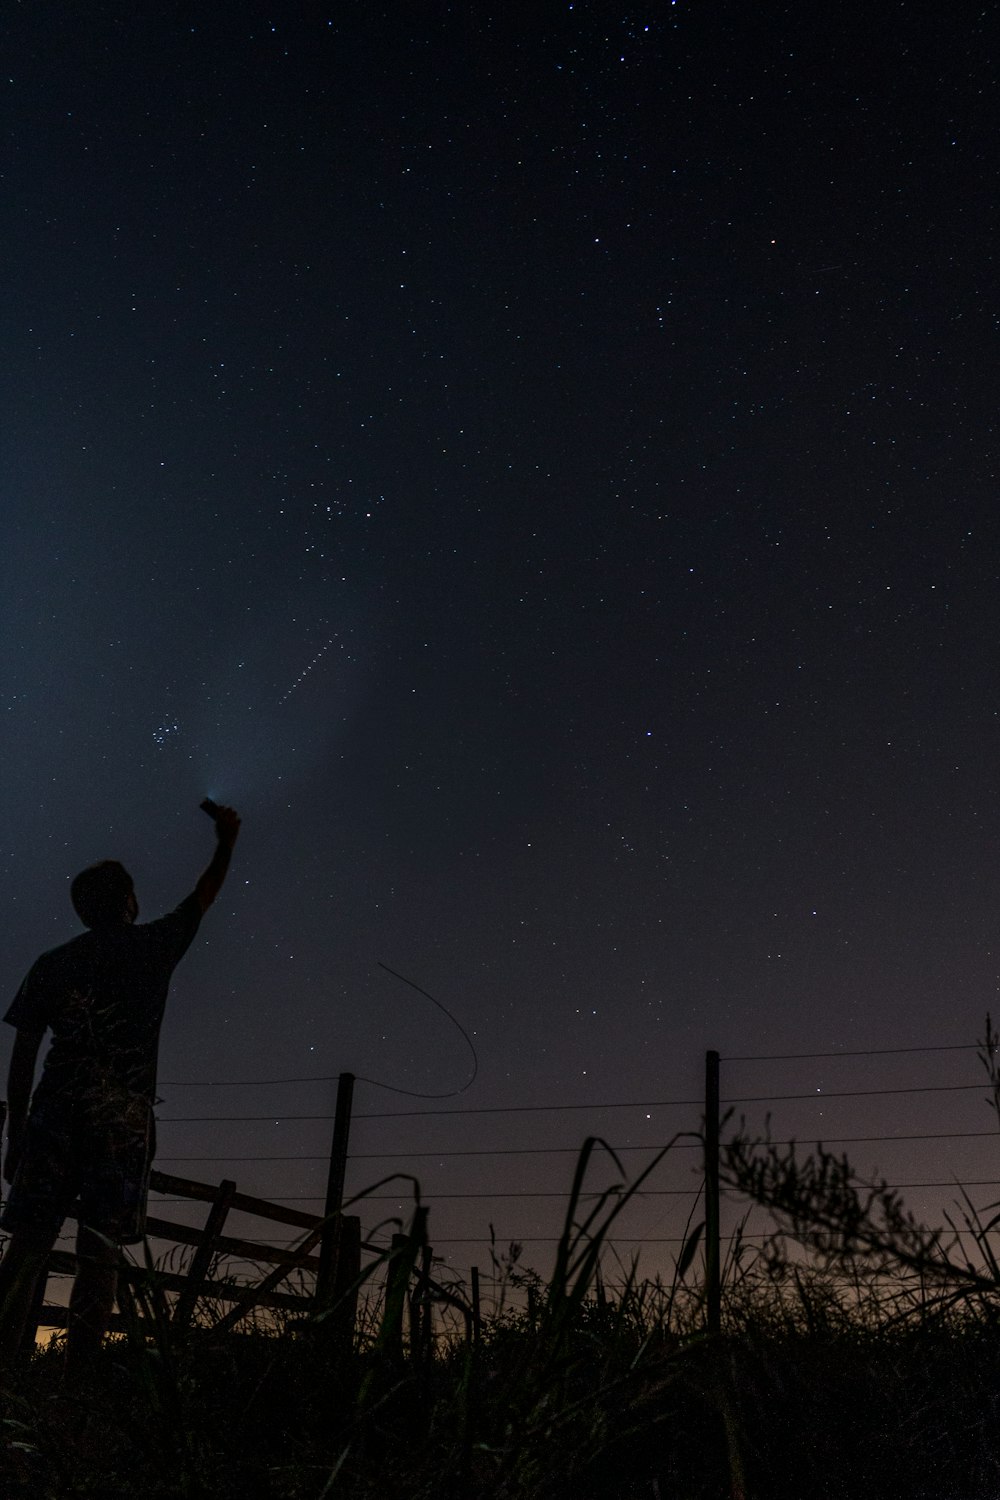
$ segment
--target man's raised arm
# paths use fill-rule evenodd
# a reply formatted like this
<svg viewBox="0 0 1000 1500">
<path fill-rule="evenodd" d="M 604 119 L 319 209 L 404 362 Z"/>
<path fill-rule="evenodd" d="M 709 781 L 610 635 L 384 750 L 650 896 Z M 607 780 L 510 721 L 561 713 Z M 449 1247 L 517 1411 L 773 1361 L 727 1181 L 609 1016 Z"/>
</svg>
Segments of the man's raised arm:
<svg viewBox="0 0 1000 1500">
<path fill-rule="evenodd" d="M 241 819 L 232 807 L 211 805 L 217 840 L 217 846 L 211 861 L 197 882 L 194 893 L 199 902 L 202 913 L 206 912 L 217 896 L 222 886 L 229 866 L 232 850 L 238 836 Z"/>
</svg>

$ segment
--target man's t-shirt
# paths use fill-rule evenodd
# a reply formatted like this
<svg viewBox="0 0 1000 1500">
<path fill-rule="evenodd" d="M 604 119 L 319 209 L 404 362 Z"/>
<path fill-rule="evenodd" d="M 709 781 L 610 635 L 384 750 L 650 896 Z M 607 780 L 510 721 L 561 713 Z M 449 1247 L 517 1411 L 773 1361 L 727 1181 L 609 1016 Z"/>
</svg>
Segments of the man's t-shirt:
<svg viewBox="0 0 1000 1500">
<path fill-rule="evenodd" d="M 158 1040 L 172 972 L 195 936 L 201 919 L 200 903 L 193 893 L 167 916 L 150 923 L 87 931 L 69 942 L 42 955 L 31 968 L 3 1020 L 22 1031 L 39 1034 L 51 1029 L 52 1039 L 32 1103 L 68 1107 L 79 1120 L 97 1125 L 123 1121 L 136 1110 L 148 1112 L 155 1095 Z"/>
</svg>

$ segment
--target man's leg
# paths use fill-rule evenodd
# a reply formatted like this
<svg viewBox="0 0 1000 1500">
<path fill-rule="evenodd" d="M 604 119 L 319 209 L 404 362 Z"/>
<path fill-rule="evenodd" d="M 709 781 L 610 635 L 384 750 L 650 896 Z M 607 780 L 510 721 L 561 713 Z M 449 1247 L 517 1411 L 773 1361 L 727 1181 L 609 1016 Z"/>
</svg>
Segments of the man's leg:
<svg viewBox="0 0 1000 1500">
<path fill-rule="evenodd" d="M 67 1373 L 74 1374 L 89 1369 L 99 1353 L 115 1303 L 120 1255 L 118 1246 L 81 1224 L 76 1235 L 77 1271 L 70 1299 L 67 1338 Z"/>
<path fill-rule="evenodd" d="M 28 1321 L 40 1279 L 45 1274 L 55 1235 L 46 1243 L 35 1237 L 15 1232 L 9 1240 L 0 1263 L 0 1366 L 8 1367 L 16 1360 L 24 1340 Z"/>
</svg>

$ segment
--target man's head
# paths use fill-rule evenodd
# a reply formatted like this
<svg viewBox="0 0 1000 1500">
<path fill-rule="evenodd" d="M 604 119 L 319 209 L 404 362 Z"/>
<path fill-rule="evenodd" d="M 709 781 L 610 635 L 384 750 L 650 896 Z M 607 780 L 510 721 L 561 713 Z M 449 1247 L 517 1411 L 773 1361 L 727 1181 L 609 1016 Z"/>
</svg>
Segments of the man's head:
<svg viewBox="0 0 1000 1500">
<path fill-rule="evenodd" d="M 73 880 L 70 893 L 73 906 L 81 921 L 89 928 L 112 927 L 133 922 L 139 912 L 132 877 L 118 861 L 106 860 L 85 868 Z"/>
</svg>

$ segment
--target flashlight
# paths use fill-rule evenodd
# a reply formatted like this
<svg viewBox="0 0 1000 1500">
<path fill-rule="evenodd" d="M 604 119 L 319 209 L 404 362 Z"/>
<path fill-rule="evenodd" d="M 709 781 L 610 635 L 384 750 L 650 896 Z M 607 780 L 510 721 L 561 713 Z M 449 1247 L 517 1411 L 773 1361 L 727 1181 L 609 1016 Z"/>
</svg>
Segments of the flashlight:
<svg viewBox="0 0 1000 1500">
<path fill-rule="evenodd" d="M 217 819 L 220 809 L 218 805 L 210 798 L 206 798 L 199 804 L 201 809 L 210 817 L 214 820 Z"/>
</svg>

